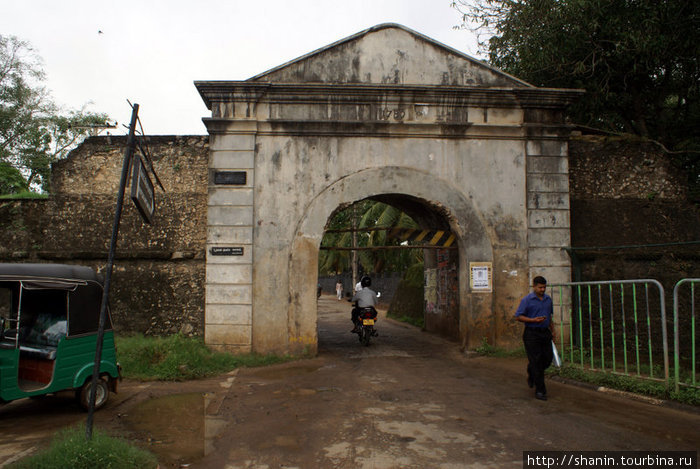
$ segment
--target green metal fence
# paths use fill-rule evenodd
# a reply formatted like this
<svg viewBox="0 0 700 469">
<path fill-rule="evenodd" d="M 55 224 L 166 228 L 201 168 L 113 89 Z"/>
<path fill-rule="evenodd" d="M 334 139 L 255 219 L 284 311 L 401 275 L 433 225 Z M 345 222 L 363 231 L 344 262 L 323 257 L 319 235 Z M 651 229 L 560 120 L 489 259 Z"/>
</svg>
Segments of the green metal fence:
<svg viewBox="0 0 700 469">
<path fill-rule="evenodd" d="M 550 292 L 555 304 L 555 319 L 559 324 L 559 343 L 562 361 L 596 370 L 664 381 L 669 386 L 669 352 L 667 336 L 667 321 L 663 287 L 658 281 L 650 279 L 592 282 L 575 282 L 550 285 Z"/>
<path fill-rule="evenodd" d="M 700 283 L 700 279 L 696 278 L 681 279 L 675 286 L 673 293 L 673 322 L 674 344 L 674 372 L 675 392 L 679 390 L 680 385 L 699 387 L 696 378 L 697 365 L 696 356 L 696 344 L 697 338 L 695 305 L 697 291 L 695 286 Z"/>
</svg>

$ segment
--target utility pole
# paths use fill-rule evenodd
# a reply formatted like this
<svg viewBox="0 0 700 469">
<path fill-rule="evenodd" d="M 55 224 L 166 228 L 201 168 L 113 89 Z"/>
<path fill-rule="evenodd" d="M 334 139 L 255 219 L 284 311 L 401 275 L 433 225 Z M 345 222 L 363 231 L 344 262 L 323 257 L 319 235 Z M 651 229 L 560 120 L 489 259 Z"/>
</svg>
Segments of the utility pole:
<svg viewBox="0 0 700 469">
<path fill-rule="evenodd" d="M 358 262 L 357 239 L 357 219 L 356 212 L 357 208 L 355 203 L 352 206 L 352 249 L 352 289 L 354 295 L 355 286 L 358 281 Z"/>
</svg>

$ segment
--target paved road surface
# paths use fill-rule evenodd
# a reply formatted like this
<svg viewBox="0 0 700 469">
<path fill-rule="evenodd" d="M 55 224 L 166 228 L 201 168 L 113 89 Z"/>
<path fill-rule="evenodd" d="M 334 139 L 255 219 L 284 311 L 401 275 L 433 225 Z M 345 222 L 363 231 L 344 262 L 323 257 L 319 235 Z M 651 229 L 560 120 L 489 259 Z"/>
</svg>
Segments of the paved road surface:
<svg viewBox="0 0 700 469">
<path fill-rule="evenodd" d="M 162 468 L 348 468 L 378 469 L 403 468 L 521 468 L 523 450 L 697 450 L 700 445 L 700 414 L 662 407 L 557 382 L 548 382 L 550 398 L 547 402 L 537 401 L 525 383 L 525 359 L 466 358 L 456 344 L 393 321 L 379 319 L 379 337 L 368 347 L 362 347 L 350 331 L 349 304 L 324 295 L 319 301 L 319 352 L 318 357 L 260 369 L 243 369 L 214 379 L 183 383 L 148 383 L 126 382 L 105 408 L 96 413 L 96 427 L 124 436 L 158 454 Z M 43 447 L 58 428 L 84 422 L 85 416 L 67 395 L 36 401 L 25 399 L 0 407 L 0 465 Z"/>
<path fill-rule="evenodd" d="M 232 423 L 214 442 L 215 451 L 194 466 L 200 468 L 444 468 L 521 468 L 523 450 L 697 450 L 700 445 L 700 416 L 555 382 L 549 383 L 549 401 L 536 401 L 525 383 L 525 359 L 507 360 L 463 357 L 455 344 L 392 321 L 379 321 L 380 336 L 368 347 L 361 346 L 350 330 L 347 303 L 322 296 L 319 305 L 319 357 L 268 369 L 240 370 L 220 411 Z"/>
</svg>

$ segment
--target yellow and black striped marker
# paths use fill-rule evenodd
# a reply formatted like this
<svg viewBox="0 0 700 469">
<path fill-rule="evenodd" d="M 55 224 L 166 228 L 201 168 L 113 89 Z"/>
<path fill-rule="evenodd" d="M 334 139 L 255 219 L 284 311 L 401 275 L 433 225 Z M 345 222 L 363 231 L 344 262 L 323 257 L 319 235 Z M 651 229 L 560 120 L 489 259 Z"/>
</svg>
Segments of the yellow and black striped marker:
<svg viewBox="0 0 700 469">
<path fill-rule="evenodd" d="M 402 228 L 394 228 L 388 232 L 388 238 L 398 238 L 401 242 L 406 241 L 414 243 L 420 243 L 427 245 L 449 247 L 455 242 L 455 236 L 451 232 L 439 230 L 426 230 Z"/>
</svg>

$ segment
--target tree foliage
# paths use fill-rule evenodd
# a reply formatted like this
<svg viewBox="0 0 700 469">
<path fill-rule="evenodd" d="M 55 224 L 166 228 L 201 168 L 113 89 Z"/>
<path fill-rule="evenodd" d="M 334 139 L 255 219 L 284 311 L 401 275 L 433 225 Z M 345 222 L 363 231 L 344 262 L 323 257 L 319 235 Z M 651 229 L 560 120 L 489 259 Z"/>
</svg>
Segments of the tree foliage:
<svg viewBox="0 0 700 469">
<path fill-rule="evenodd" d="M 416 222 L 403 212 L 389 205 L 369 200 L 365 200 L 355 204 L 356 224 L 357 228 L 368 230 L 357 232 L 357 247 L 377 247 L 391 245 L 398 245 L 399 240 L 387 238 L 387 230 L 379 230 L 375 228 L 418 228 Z M 368 273 L 393 272 L 402 272 L 417 262 L 422 262 L 422 249 L 391 249 L 389 250 L 365 250 L 359 251 L 359 263 L 363 271 Z M 333 215 L 327 226 L 327 230 L 342 230 L 338 232 L 331 231 L 325 234 L 321 244 L 322 247 L 341 247 L 348 248 L 353 246 L 351 229 L 353 225 L 353 206 L 340 210 Z M 351 268 L 351 250 L 342 250 L 322 249 L 319 256 L 319 275 L 334 275 Z"/>
<path fill-rule="evenodd" d="M 40 59 L 29 44 L 14 37 L 0 35 L 0 164 L 6 165 L 0 172 L 0 193 L 14 193 L 30 187 L 48 189 L 51 163 L 63 158 L 88 135 L 95 126 L 104 126 L 108 115 L 88 112 L 84 108 L 78 111 L 66 111 L 55 105 L 43 84 L 45 78 Z M 24 179 L 24 183 L 17 183 L 18 174 Z M 7 169 L 8 165 L 16 171 Z"/>
<path fill-rule="evenodd" d="M 570 111 L 576 123 L 623 133 L 630 133 L 653 139 L 676 151 L 700 151 L 700 2 L 685 0 L 459 0 L 452 3 L 463 15 L 463 27 L 480 33 L 480 52 L 488 54 L 490 63 L 537 86 L 586 89 L 587 95 Z"/>
</svg>

